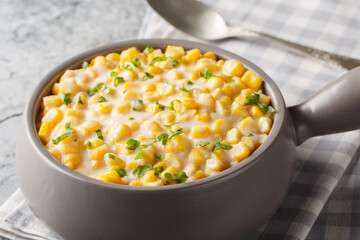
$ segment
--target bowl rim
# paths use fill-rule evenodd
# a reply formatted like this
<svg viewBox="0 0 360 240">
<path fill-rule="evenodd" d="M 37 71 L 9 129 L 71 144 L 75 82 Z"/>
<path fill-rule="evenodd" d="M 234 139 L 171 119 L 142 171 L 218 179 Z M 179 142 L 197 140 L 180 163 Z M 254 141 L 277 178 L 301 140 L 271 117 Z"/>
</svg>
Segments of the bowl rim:
<svg viewBox="0 0 360 240">
<path fill-rule="evenodd" d="M 244 58 L 228 51 L 209 44 L 187 40 L 166 38 L 161 39 L 153 38 L 151 39 L 143 39 L 127 40 L 101 46 L 88 50 L 74 56 L 59 64 L 43 77 L 36 86 L 32 93 L 24 111 L 25 132 L 32 146 L 41 158 L 49 167 L 78 181 L 94 184 L 100 187 L 119 190 L 148 192 L 167 191 L 197 187 L 204 184 L 209 184 L 215 181 L 223 181 L 233 176 L 237 173 L 239 174 L 258 163 L 262 156 L 273 144 L 283 129 L 285 124 L 286 110 L 285 102 L 279 89 L 273 80 L 258 66 Z M 67 167 L 54 158 L 47 150 L 42 143 L 39 138 L 36 131 L 36 122 L 41 102 L 42 97 L 47 95 L 46 88 L 58 80 L 66 69 L 78 69 L 83 61 L 88 61 L 94 57 L 100 55 L 105 55 L 111 52 L 119 52 L 130 47 L 136 47 L 142 50 L 146 45 L 150 45 L 156 48 L 164 48 L 169 45 L 173 45 L 182 46 L 186 49 L 197 48 L 202 52 L 213 51 L 217 57 L 224 59 L 234 59 L 242 62 L 245 68 L 250 69 L 263 78 L 266 92 L 271 96 L 272 104 L 276 110 L 274 117 L 273 125 L 269 135 L 262 145 L 247 158 L 241 162 L 223 171 L 209 177 L 186 183 L 163 186 L 149 187 L 114 184 L 101 181 L 87 176 L 77 172 Z"/>
</svg>

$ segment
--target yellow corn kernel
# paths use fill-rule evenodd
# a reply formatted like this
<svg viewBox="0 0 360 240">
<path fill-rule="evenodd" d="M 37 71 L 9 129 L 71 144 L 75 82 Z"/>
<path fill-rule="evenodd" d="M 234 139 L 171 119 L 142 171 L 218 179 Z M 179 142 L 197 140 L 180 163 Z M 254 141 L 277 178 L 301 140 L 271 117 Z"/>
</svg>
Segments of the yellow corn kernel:
<svg viewBox="0 0 360 240">
<path fill-rule="evenodd" d="M 214 59 L 208 58 L 201 58 L 198 60 L 197 61 L 195 69 L 197 72 L 202 71 L 200 72 L 204 72 L 205 68 L 207 68 L 210 72 L 218 70 L 217 69 L 216 61 Z"/>
<path fill-rule="evenodd" d="M 137 100 L 139 98 L 140 94 L 138 92 L 130 91 L 132 90 L 128 91 L 123 95 L 122 100 L 125 101 L 130 101 Z"/>
<path fill-rule="evenodd" d="M 261 117 L 258 122 L 258 123 L 260 127 L 260 132 L 266 134 L 268 134 L 270 132 L 272 125 L 272 120 L 268 117 Z"/>
<path fill-rule="evenodd" d="M 62 155 L 61 151 L 54 147 L 52 147 L 48 149 L 49 153 L 55 158 L 59 161 L 61 161 Z"/>
<path fill-rule="evenodd" d="M 175 91 L 173 86 L 169 84 L 165 83 L 162 83 L 157 86 L 157 88 L 158 96 L 165 97 L 167 97 L 173 94 Z"/>
<path fill-rule="evenodd" d="M 242 137 L 241 142 L 244 142 L 247 146 L 250 152 L 251 152 L 255 150 L 255 144 L 254 140 L 249 137 Z"/>
<path fill-rule="evenodd" d="M 56 95 L 51 95 L 49 96 L 43 97 L 43 103 L 45 107 L 58 107 L 62 105 L 63 103 L 61 99 Z"/>
<path fill-rule="evenodd" d="M 176 172 L 177 174 L 177 168 L 174 166 L 170 166 L 168 167 L 160 174 L 161 178 L 170 182 L 169 179 L 165 178 L 165 173 L 168 173 L 172 175 L 173 176 Z"/>
<path fill-rule="evenodd" d="M 222 94 L 222 89 L 221 88 L 217 88 L 211 92 L 211 94 L 214 98 L 215 99 L 220 99 L 220 97 L 221 97 L 223 93 Z"/>
<path fill-rule="evenodd" d="M 42 123 L 39 130 L 38 135 L 40 139 L 43 143 L 46 143 L 48 139 L 50 136 L 51 132 L 53 128 L 53 124 L 47 121 Z"/>
<path fill-rule="evenodd" d="M 102 114 L 107 114 L 111 112 L 113 108 L 113 104 L 108 102 L 101 102 L 103 103 L 99 103 L 96 107 L 97 111 Z"/>
<path fill-rule="evenodd" d="M 269 105 L 271 100 L 271 98 L 270 97 L 263 94 L 260 94 L 259 101 L 261 103 Z"/>
<path fill-rule="evenodd" d="M 65 116 L 70 117 L 68 116 L 72 116 L 76 118 L 82 118 L 83 115 L 81 111 L 73 109 L 67 109 L 65 112 Z"/>
<path fill-rule="evenodd" d="M 225 84 L 222 89 L 222 92 L 226 95 L 232 97 L 235 95 L 234 90 L 229 84 Z"/>
<path fill-rule="evenodd" d="M 216 60 L 216 55 L 212 52 L 207 52 L 201 57 L 205 58 L 209 58 L 215 60 Z"/>
<path fill-rule="evenodd" d="M 101 128 L 102 125 L 97 121 L 93 120 L 90 120 L 86 122 L 82 125 L 90 131 L 95 131 Z"/>
<path fill-rule="evenodd" d="M 233 147 L 230 151 L 230 155 L 238 162 L 242 161 L 243 160 L 249 156 L 250 152 L 249 148 L 248 147 L 245 142 L 241 142 L 237 144 L 233 146 Z"/>
<path fill-rule="evenodd" d="M 109 134 L 109 140 L 113 145 L 116 142 L 128 137 L 131 133 L 131 130 L 129 126 L 125 124 L 121 123 L 116 123 L 118 124 L 113 125 L 111 132 Z"/>
<path fill-rule="evenodd" d="M 94 138 L 88 141 L 92 142 L 91 143 L 93 149 L 94 147 L 94 149 L 103 145 L 104 145 L 104 141 L 98 138 Z"/>
<path fill-rule="evenodd" d="M 88 67 L 86 70 L 86 72 L 89 77 L 93 79 L 97 77 L 98 75 L 98 74 L 92 67 Z"/>
<path fill-rule="evenodd" d="M 196 180 L 197 180 L 207 177 L 207 175 L 201 170 L 199 170 L 194 174 L 193 179 Z"/>
<path fill-rule="evenodd" d="M 151 147 L 146 147 L 142 148 L 142 158 L 145 164 L 150 164 L 154 162 L 156 160 L 154 154 L 154 148 L 150 146 Z"/>
<path fill-rule="evenodd" d="M 146 71 L 147 72 L 152 75 L 157 74 L 161 74 L 163 71 L 163 69 L 157 66 L 149 66 Z"/>
<path fill-rule="evenodd" d="M 209 113 L 207 112 L 203 112 L 199 113 L 195 115 L 195 119 L 199 121 L 208 122 L 211 120 L 211 117 Z"/>
<path fill-rule="evenodd" d="M 162 111 L 157 104 L 148 104 L 146 107 L 146 112 L 148 112 L 154 114 L 159 113 L 157 112 Z"/>
<path fill-rule="evenodd" d="M 213 110 L 213 109 L 215 105 L 215 99 L 211 94 L 207 93 L 203 93 L 199 94 L 199 103 L 200 107 L 205 108 L 212 110 Z"/>
<path fill-rule="evenodd" d="M 212 158 L 218 160 L 225 160 L 226 158 L 225 151 L 223 149 L 219 149 L 213 153 L 212 154 Z M 228 144 L 230 143 L 224 140 L 223 139 L 221 143 L 224 144 Z"/>
<path fill-rule="evenodd" d="M 167 72 L 167 74 L 169 79 L 172 80 L 176 80 L 181 79 L 181 74 L 175 69 L 173 69 Z"/>
<path fill-rule="evenodd" d="M 201 53 L 199 49 L 192 49 L 187 51 L 185 56 L 184 59 L 185 63 L 195 62 L 196 61 L 201 57 Z"/>
<path fill-rule="evenodd" d="M 187 77 L 191 80 L 195 80 L 199 79 L 199 74 L 195 72 L 191 72 L 191 74 L 190 72 L 188 76 L 190 77 Z"/>
<path fill-rule="evenodd" d="M 160 181 L 159 180 L 159 178 L 158 177 L 154 175 L 154 170 L 149 170 L 142 178 L 143 181 L 148 183 L 152 183 Z"/>
<path fill-rule="evenodd" d="M 263 112 L 258 106 L 254 105 L 252 106 L 251 106 L 250 110 L 250 114 L 254 119 L 258 119 L 264 116 L 264 113 Z"/>
<path fill-rule="evenodd" d="M 205 85 L 210 91 L 212 91 L 218 88 L 222 88 L 224 84 L 224 81 L 219 77 L 214 76 L 209 79 Z"/>
<path fill-rule="evenodd" d="M 118 173 L 117 173 L 115 169 L 110 169 L 112 170 L 109 170 L 103 174 L 95 178 L 101 181 L 117 184 L 121 184 L 122 182 L 122 180 Z"/>
<path fill-rule="evenodd" d="M 95 160 L 99 161 L 104 159 L 104 155 L 109 152 L 110 152 L 110 151 L 109 147 L 105 144 L 103 145 L 102 145 L 96 148 L 91 151 L 91 157 L 94 161 Z"/>
<path fill-rule="evenodd" d="M 59 83 L 55 83 L 52 88 L 52 94 L 56 95 L 59 94 Z"/>
<path fill-rule="evenodd" d="M 258 123 L 252 118 L 250 117 L 248 117 L 244 119 L 239 123 L 239 128 L 247 132 L 254 134 L 258 134 L 260 133 L 260 129 Z"/>
<path fill-rule="evenodd" d="M 73 97 L 78 91 L 79 93 L 80 89 L 76 82 L 74 78 L 65 78 L 61 80 L 60 79 L 59 86 L 59 93 L 70 93 Z"/>
<path fill-rule="evenodd" d="M 129 113 L 130 112 L 131 104 L 128 102 L 120 102 L 118 106 L 116 108 L 117 112 L 121 114 L 125 114 L 124 115 Z"/>
<path fill-rule="evenodd" d="M 196 100 L 192 98 L 183 98 L 182 100 L 183 106 L 187 109 L 196 109 L 198 106 Z"/>
<path fill-rule="evenodd" d="M 132 170 L 136 168 L 138 165 L 139 167 L 139 163 L 131 161 L 132 162 L 128 162 L 126 166 L 127 170 L 131 171 Z"/>
<path fill-rule="evenodd" d="M 130 127 L 131 131 L 135 131 L 139 129 L 139 124 L 138 123 L 134 121 L 131 121 L 126 124 Z"/>
<path fill-rule="evenodd" d="M 241 91 L 240 96 L 242 97 L 246 97 L 250 95 L 254 92 L 253 89 L 249 88 L 247 88 L 242 90 Z"/>
<path fill-rule="evenodd" d="M 143 95 L 143 100 L 148 101 L 156 101 L 158 98 L 158 94 L 155 92 L 145 92 Z"/>
<path fill-rule="evenodd" d="M 227 100 L 216 100 L 215 106 L 216 112 L 223 116 L 228 115 L 231 113 L 231 106 Z"/>
<path fill-rule="evenodd" d="M 139 51 L 139 50 L 134 47 L 130 48 L 128 48 L 128 49 L 121 52 L 120 57 L 120 62 L 121 64 L 125 64 L 125 62 L 129 62 L 134 59 L 138 55 Z"/>
<path fill-rule="evenodd" d="M 217 61 L 217 69 L 220 70 L 221 70 L 225 62 L 223 62 L 225 61 L 221 59 Z"/>
<path fill-rule="evenodd" d="M 117 154 L 122 155 L 127 155 L 131 154 L 132 150 L 127 150 L 126 148 L 127 144 L 125 143 L 116 143 L 115 146 L 115 150 Z"/>
<path fill-rule="evenodd" d="M 228 167 L 227 166 L 222 160 L 216 159 L 209 159 L 207 160 L 206 161 L 206 168 L 211 170 L 214 171 L 219 172 L 224 170 Z"/>
<path fill-rule="evenodd" d="M 235 144 L 239 143 L 239 142 L 241 139 L 242 135 L 239 129 L 235 128 L 232 128 L 231 130 L 227 132 L 227 135 L 226 140 L 230 142 L 231 144 Z"/>
<path fill-rule="evenodd" d="M 196 148 L 194 148 L 190 153 L 189 157 L 190 159 L 193 163 L 201 165 L 201 164 L 205 163 L 205 159 L 206 160 L 204 156 L 200 150 Z"/>
<path fill-rule="evenodd" d="M 141 125 L 140 130 L 142 134 L 146 137 L 155 137 L 161 130 L 161 126 L 156 121 L 150 120 L 145 120 Z"/>
<path fill-rule="evenodd" d="M 76 169 L 78 165 L 82 162 L 82 158 L 80 154 L 66 154 L 64 158 L 63 163 L 68 166 L 70 167 L 71 166 L 72 169 Z M 69 163 L 71 163 L 71 165 L 67 165 Z"/>
<path fill-rule="evenodd" d="M 241 77 L 245 72 L 245 69 L 242 63 L 236 60 L 226 60 L 223 66 L 223 70 L 226 75 L 235 76 Z"/>
<path fill-rule="evenodd" d="M 148 138 L 143 137 L 145 136 L 139 135 L 138 138 L 138 140 L 142 142 L 143 141 L 148 141 Z"/>
<path fill-rule="evenodd" d="M 110 153 L 109 154 L 105 154 L 105 161 L 108 166 L 111 166 L 121 168 L 125 168 L 126 164 L 126 162 L 122 159 L 112 154 L 111 156 Z M 115 158 L 115 159 L 112 158 L 116 157 Z"/>
<path fill-rule="evenodd" d="M 95 56 L 94 62 L 94 66 L 105 66 L 106 64 L 106 58 L 103 56 L 97 56 L 96 58 Z"/>
<path fill-rule="evenodd" d="M 165 56 L 174 58 L 176 60 L 180 59 L 181 57 L 185 56 L 185 52 L 183 47 L 179 46 L 167 46 L 165 53 Z"/>
<path fill-rule="evenodd" d="M 149 83 L 145 85 L 144 90 L 146 92 L 152 92 L 156 91 L 156 84 L 153 83 Z"/>
<path fill-rule="evenodd" d="M 239 116 L 243 119 L 249 116 L 249 112 L 241 105 L 243 104 L 238 104 L 240 103 L 234 101 L 231 107 L 231 115 L 235 116 L 233 115 Z"/>
<path fill-rule="evenodd" d="M 207 125 L 203 125 L 201 126 L 194 126 L 192 127 L 190 132 L 190 136 L 194 138 L 204 138 L 210 135 L 211 133 L 210 127 Z"/>
<path fill-rule="evenodd" d="M 125 91 L 135 88 L 136 88 L 140 85 L 139 84 L 132 82 L 127 82 L 123 84 L 122 90 Z"/>
<path fill-rule="evenodd" d="M 169 153 L 186 152 L 188 151 L 188 147 L 189 143 L 187 138 L 186 136 L 182 134 L 183 135 L 178 135 L 170 139 L 164 147 L 165 152 Z"/>
<path fill-rule="evenodd" d="M 51 109 L 46 113 L 42 119 L 43 122 L 49 122 L 54 125 L 55 125 L 63 118 L 63 114 L 58 108 L 54 108 L 52 109 Z"/>
<path fill-rule="evenodd" d="M 221 135 L 222 136 L 226 136 L 227 133 L 231 128 L 232 127 L 230 122 L 228 120 L 224 119 L 217 119 L 212 125 L 212 127 L 213 131 Z"/>
<path fill-rule="evenodd" d="M 251 70 L 247 70 L 243 76 L 242 76 L 241 80 L 248 86 L 253 89 L 260 89 L 263 81 L 261 77 L 256 74 Z"/>
<path fill-rule="evenodd" d="M 67 143 L 62 142 L 62 152 L 65 154 L 72 153 L 76 153 L 82 151 L 84 147 L 84 141 L 82 139 L 78 139 L 80 140 L 74 141 Z"/>
<path fill-rule="evenodd" d="M 107 55 L 106 54 L 106 59 L 109 61 L 119 62 L 120 60 L 120 55 L 117 53 L 111 53 Z"/>
<path fill-rule="evenodd" d="M 86 128 L 82 126 L 83 127 L 78 127 L 76 128 L 77 132 L 81 138 L 82 136 L 83 138 L 88 136 L 90 133 L 90 131 Z"/>
<path fill-rule="evenodd" d="M 172 123 L 175 122 L 176 118 L 176 116 L 173 112 L 167 111 L 162 111 L 158 112 L 155 116 L 155 120 L 156 119 L 160 122 L 162 122 L 166 124 Z"/>
<path fill-rule="evenodd" d="M 137 180 L 133 181 L 131 181 L 129 185 L 130 186 L 143 186 L 143 183 L 141 181 Z"/>
</svg>

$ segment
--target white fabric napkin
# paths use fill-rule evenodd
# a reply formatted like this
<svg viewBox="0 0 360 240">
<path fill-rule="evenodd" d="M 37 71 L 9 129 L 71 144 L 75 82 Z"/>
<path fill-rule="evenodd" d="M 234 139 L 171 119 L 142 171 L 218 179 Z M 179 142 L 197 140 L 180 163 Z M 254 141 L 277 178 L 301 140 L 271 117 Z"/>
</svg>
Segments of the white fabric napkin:
<svg viewBox="0 0 360 240">
<path fill-rule="evenodd" d="M 292 186 L 283 204 L 270 221 L 249 237 L 249 239 L 360 239 L 360 164 L 358 164 L 360 139 L 359 130 L 346 133 L 313 138 L 296 148 L 297 166 Z M 204 2 L 216 9 L 231 24 L 263 32 L 306 45 L 344 55 L 360 58 L 360 1 L 344 0 L 335 1 L 329 0 L 295 1 L 273 0 L 241 1 L 223 0 L 213 0 Z M 252 61 L 265 70 L 279 86 L 288 105 L 297 104 L 343 73 L 312 60 L 265 42 L 234 39 L 215 44 L 218 46 L 236 53 Z M 0 234 L 10 239 L 61 239 L 37 221 L 26 204 L 19 189 L 0 208 Z M 176 30 L 155 14 L 152 10 L 148 9 L 138 38 L 171 38 L 194 39 Z"/>
</svg>

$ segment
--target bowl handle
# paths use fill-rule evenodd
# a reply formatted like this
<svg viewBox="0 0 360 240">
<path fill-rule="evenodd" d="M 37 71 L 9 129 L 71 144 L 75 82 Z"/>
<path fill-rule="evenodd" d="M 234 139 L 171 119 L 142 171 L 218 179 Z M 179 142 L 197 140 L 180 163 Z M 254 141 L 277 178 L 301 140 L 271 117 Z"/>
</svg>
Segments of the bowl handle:
<svg viewBox="0 0 360 240">
<path fill-rule="evenodd" d="M 298 146 L 310 137 L 335 133 L 348 131 L 358 129 L 360 128 L 360 67 L 357 67 L 326 86 L 302 103 L 291 107 L 289 109 L 295 128 Z"/>
</svg>

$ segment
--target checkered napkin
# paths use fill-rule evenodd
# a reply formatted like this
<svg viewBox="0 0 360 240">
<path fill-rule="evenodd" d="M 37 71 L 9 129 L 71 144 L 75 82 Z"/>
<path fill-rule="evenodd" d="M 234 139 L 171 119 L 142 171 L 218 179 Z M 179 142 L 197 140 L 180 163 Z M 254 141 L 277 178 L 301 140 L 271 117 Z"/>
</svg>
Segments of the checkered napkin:
<svg viewBox="0 0 360 240">
<path fill-rule="evenodd" d="M 346 133 L 313 138 L 296 148 L 296 168 L 292 186 L 283 204 L 270 220 L 256 232 L 251 235 L 248 239 L 360 239 L 360 164 L 358 164 L 360 139 L 359 130 Z M 360 2 L 356 0 L 312 0 L 296 1 L 274 0 L 233 1 L 229 0 L 212 0 L 204 2 L 224 16 L 230 25 L 240 26 L 259 31 L 302 44 L 344 55 L 360 58 Z M 330 68 L 305 57 L 295 54 L 266 42 L 235 39 L 216 43 L 218 46 L 236 53 L 257 64 L 268 73 L 280 88 L 288 106 L 299 103 L 328 83 L 344 73 Z M 60 239 L 35 218 L 26 204 L 19 189 L 0 209 L 0 234 L 11 239 Z M 194 39 L 175 30 L 150 9 L 148 9 L 140 32 L 139 38 L 170 38 Z"/>
</svg>

